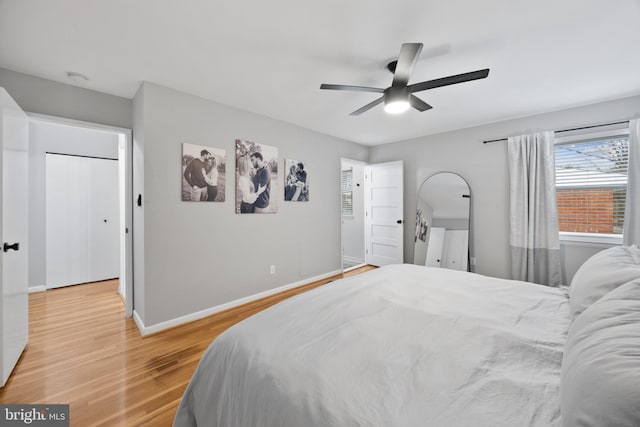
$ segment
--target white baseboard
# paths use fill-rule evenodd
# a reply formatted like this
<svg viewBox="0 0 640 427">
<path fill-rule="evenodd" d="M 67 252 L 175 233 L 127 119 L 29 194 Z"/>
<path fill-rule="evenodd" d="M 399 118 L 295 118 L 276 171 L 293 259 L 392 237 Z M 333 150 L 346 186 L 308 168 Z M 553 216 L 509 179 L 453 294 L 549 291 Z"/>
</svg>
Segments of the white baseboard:
<svg viewBox="0 0 640 427">
<path fill-rule="evenodd" d="M 346 262 L 352 264 L 358 264 L 358 265 L 366 263 L 364 259 L 346 256 L 344 256 L 343 259 Z"/>
<path fill-rule="evenodd" d="M 46 287 L 44 286 L 34 286 L 28 288 L 28 293 L 41 292 L 46 291 Z"/>
<path fill-rule="evenodd" d="M 350 271 L 355 270 L 362 267 L 368 265 L 365 263 L 361 263 L 347 268 L 344 268 L 344 271 L 345 273 Z"/>
<path fill-rule="evenodd" d="M 142 336 L 153 334 L 167 329 L 207 317 L 219 312 L 251 302 L 275 294 L 336 275 L 341 274 L 343 270 L 337 270 L 293 283 L 285 285 L 226 303 L 203 310 L 149 326 L 145 326 L 142 320 L 134 308 L 133 317 L 135 322 Z"/>
<path fill-rule="evenodd" d="M 145 333 L 145 329 L 146 329 L 143 322 L 134 308 L 133 313 L 133 319 L 141 334 L 143 336 L 147 335 L 148 333 L 149 332 Z"/>
</svg>

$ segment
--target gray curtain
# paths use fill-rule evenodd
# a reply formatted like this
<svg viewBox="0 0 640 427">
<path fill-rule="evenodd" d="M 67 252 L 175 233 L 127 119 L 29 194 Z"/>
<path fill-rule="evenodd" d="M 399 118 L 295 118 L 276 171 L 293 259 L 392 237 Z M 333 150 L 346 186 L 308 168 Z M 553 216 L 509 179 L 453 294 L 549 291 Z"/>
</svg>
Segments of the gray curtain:
<svg viewBox="0 0 640 427">
<path fill-rule="evenodd" d="M 514 279 L 558 287 L 561 282 L 559 232 L 555 185 L 554 142 L 554 132 L 541 132 L 533 134 L 517 136 L 508 138 L 509 175 L 510 179 L 510 242 L 512 273 Z"/>
<path fill-rule="evenodd" d="M 628 176 L 626 200 L 623 237 L 623 244 L 627 245 L 636 244 L 640 245 L 640 119 L 630 120 L 630 127 L 628 161 Z"/>
</svg>

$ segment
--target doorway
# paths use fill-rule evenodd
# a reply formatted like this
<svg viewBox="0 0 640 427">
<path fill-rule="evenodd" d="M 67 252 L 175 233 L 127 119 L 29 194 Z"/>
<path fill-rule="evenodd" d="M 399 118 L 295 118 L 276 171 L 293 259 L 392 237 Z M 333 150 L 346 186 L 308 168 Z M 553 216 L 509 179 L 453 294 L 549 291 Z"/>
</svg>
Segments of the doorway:
<svg viewBox="0 0 640 427">
<path fill-rule="evenodd" d="M 109 254 L 97 255 L 94 259 L 76 260 L 70 264 L 81 265 L 83 269 L 119 277 L 119 292 L 125 303 L 125 316 L 130 317 L 133 311 L 132 252 L 132 196 L 131 192 L 132 172 L 132 146 L 131 131 L 126 129 L 36 114 L 29 114 L 30 122 L 29 172 L 31 178 L 29 184 L 29 221 L 30 231 L 29 278 L 30 292 L 60 286 L 60 271 L 53 271 L 51 261 L 59 262 L 59 253 L 52 252 L 58 243 L 62 247 L 73 247 L 73 234 L 80 233 L 84 230 L 91 236 L 110 230 L 118 234 L 109 241 Z M 80 222 L 90 220 L 77 213 L 89 209 L 87 204 L 75 204 L 65 207 L 76 216 L 75 222 L 67 220 L 67 232 L 55 234 L 48 223 L 47 203 L 51 206 L 57 199 L 46 191 L 51 191 L 57 179 L 57 184 L 72 183 L 66 191 L 75 195 L 78 200 L 90 199 L 97 201 L 100 209 L 100 229 L 90 230 Z M 110 206 L 108 217 L 100 203 L 108 190 L 97 176 L 104 176 L 103 171 L 108 171 L 109 181 L 109 192 L 114 192 L 116 206 Z M 103 256 L 113 267 L 105 269 L 99 266 Z M 68 285 L 85 282 L 70 279 Z M 80 241 L 82 245 L 91 245 L 86 238 Z M 53 274 L 59 276 L 52 281 Z M 63 210 L 58 209 L 58 217 Z"/>
<path fill-rule="evenodd" d="M 397 161 L 375 164 L 369 164 L 349 159 L 341 159 L 341 206 L 342 256 L 343 270 L 355 268 L 365 264 L 379 266 L 404 262 L 403 249 L 403 161 Z"/>
<path fill-rule="evenodd" d="M 365 238 L 364 234 L 365 230 L 364 183 L 364 170 L 366 163 L 354 160 L 341 158 L 341 219 L 342 241 L 342 267 L 345 271 L 356 268 L 365 264 Z"/>
</svg>

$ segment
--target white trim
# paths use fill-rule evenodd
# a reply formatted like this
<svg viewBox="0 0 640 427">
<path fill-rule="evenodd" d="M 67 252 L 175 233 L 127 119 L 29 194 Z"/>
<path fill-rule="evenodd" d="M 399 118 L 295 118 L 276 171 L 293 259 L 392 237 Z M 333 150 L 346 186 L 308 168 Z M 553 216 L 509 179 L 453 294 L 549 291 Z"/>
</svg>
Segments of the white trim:
<svg viewBox="0 0 640 427">
<path fill-rule="evenodd" d="M 627 125 L 626 127 L 622 127 L 615 129 L 611 130 L 599 131 L 584 131 L 580 133 L 576 133 L 566 136 L 554 136 L 554 145 L 560 145 L 568 143 L 575 141 L 584 141 L 592 139 L 605 138 L 621 136 L 629 136 L 629 126 Z"/>
<path fill-rule="evenodd" d="M 367 265 L 366 263 L 361 263 L 356 265 L 355 265 L 351 267 L 346 268 L 342 271 L 347 272 L 352 271 Z"/>
<path fill-rule="evenodd" d="M 143 336 L 147 335 L 149 332 L 145 333 L 145 329 L 146 329 L 143 322 L 135 309 L 133 311 L 133 319 L 141 334 Z"/>
<path fill-rule="evenodd" d="M 96 130 L 101 130 L 116 133 L 131 133 L 131 129 L 118 127 L 91 122 L 83 121 L 37 113 L 30 112 L 26 112 L 27 116 L 31 119 L 43 122 L 66 125 Z"/>
<path fill-rule="evenodd" d="M 351 264 L 363 264 L 365 263 L 364 259 L 360 258 L 351 257 L 347 256 L 343 256 L 343 261 L 348 263 Z"/>
<path fill-rule="evenodd" d="M 587 246 L 602 245 L 613 246 L 622 244 L 622 235 L 612 234 L 585 233 L 567 232 L 559 232 L 559 239 L 561 243 L 579 243 L 584 244 Z M 582 246 L 581 244 L 576 246 Z"/>
<path fill-rule="evenodd" d="M 153 334 L 177 326 L 207 317 L 219 312 L 245 304 L 275 294 L 333 276 L 341 274 L 343 270 L 336 270 L 331 272 L 279 287 L 238 299 L 216 306 L 166 321 L 149 326 L 145 326 L 138 314 L 134 309 L 133 316 L 134 320 L 142 336 Z"/>
<path fill-rule="evenodd" d="M 44 286 L 33 286 L 28 288 L 28 293 L 33 293 L 46 291 L 46 287 Z"/>
</svg>

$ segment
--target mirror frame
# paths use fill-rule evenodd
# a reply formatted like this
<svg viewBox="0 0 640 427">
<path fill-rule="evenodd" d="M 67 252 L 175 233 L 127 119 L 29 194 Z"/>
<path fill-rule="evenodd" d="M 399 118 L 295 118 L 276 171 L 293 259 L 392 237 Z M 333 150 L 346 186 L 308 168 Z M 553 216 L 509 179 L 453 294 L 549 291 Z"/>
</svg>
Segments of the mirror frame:
<svg viewBox="0 0 640 427">
<path fill-rule="evenodd" d="M 470 184 L 463 176 L 456 172 L 444 170 L 433 173 L 426 178 L 425 178 L 418 188 L 416 195 L 416 203 L 415 207 L 416 217 L 414 240 L 413 264 L 419 265 L 423 265 L 425 264 L 416 263 L 416 246 L 418 238 L 418 214 L 420 197 L 420 193 L 429 179 L 441 174 L 449 174 L 454 175 L 461 179 L 466 185 L 468 190 L 469 198 L 467 225 L 468 234 L 467 243 L 468 246 L 467 251 L 467 267 L 466 271 L 473 272 L 475 266 L 472 262 L 472 248 L 473 236 L 472 229 L 473 207 L 473 193 Z M 432 223 L 427 226 L 432 227 Z"/>
</svg>

